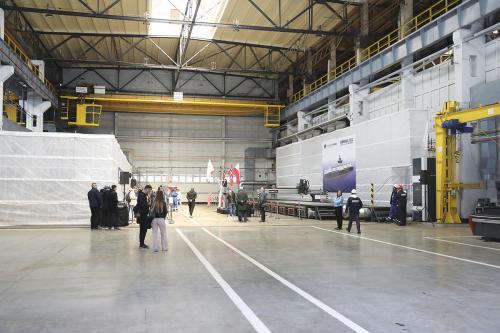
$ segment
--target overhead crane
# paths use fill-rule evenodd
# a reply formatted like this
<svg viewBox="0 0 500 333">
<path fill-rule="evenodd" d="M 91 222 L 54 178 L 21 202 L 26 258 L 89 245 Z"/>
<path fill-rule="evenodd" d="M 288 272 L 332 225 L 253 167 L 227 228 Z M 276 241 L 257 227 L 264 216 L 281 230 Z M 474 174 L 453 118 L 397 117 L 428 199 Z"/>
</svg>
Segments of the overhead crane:
<svg viewBox="0 0 500 333">
<path fill-rule="evenodd" d="M 186 97 L 181 100 L 177 100 L 169 96 L 106 94 L 92 94 L 83 96 L 72 96 L 68 95 L 60 96 L 63 106 L 61 119 L 68 119 L 69 106 L 74 104 L 91 105 L 97 105 L 102 106 L 102 111 L 115 112 L 140 113 L 169 113 L 199 115 L 251 116 L 264 114 L 264 125 L 267 127 L 278 127 L 280 124 L 280 114 L 285 105 L 262 101 L 248 100 L 217 99 Z M 86 122 L 82 121 L 78 121 L 72 125 L 89 126 Z M 84 112 L 82 108 L 80 112 Z"/>
</svg>

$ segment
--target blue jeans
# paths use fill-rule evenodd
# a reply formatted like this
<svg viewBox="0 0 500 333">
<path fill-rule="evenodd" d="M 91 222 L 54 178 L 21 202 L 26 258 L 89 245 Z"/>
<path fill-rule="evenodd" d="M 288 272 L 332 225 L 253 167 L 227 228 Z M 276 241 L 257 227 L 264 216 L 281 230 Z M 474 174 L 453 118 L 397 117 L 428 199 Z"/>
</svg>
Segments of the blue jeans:
<svg viewBox="0 0 500 333">
<path fill-rule="evenodd" d="M 236 214 L 236 204 L 234 203 L 230 203 L 229 206 L 230 215 L 233 216 L 237 215 Z"/>
<path fill-rule="evenodd" d="M 229 206 L 229 212 L 231 216 L 235 216 L 236 214 L 236 204 L 234 203 L 230 203 Z"/>
<path fill-rule="evenodd" d="M 389 212 L 389 216 L 387 216 L 391 219 L 395 218 L 396 210 L 396 206 L 395 204 L 391 204 Z"/>
</svg>

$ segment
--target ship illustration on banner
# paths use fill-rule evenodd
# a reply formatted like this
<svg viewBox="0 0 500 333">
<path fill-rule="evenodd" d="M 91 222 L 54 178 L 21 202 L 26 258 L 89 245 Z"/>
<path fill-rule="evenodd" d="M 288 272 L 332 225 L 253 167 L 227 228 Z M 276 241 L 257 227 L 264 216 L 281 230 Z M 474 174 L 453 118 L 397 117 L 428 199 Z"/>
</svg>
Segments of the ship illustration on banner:
<svg viewBox="0 0 500 333">
<path fill-rule="evenodd" d="M 355 145 L 355 141 L 354 136 L 349 136 L 330 140 L 323 143 L 322 159 L 323 181 L 323 191 L 334 192 L 338 190 L 345 192 L 350 191 L 356 187 Z"/>
</svg>

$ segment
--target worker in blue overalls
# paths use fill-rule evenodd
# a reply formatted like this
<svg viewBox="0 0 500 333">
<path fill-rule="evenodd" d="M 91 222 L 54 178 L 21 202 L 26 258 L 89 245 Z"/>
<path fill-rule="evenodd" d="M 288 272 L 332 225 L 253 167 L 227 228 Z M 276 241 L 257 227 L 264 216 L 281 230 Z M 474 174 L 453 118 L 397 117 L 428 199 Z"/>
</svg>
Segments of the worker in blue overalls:
<svg viewBox="0 0 500 333">
<path fill-rule="evenodd" d="M 360 222 L 360 218 L 359 214 L 360 210 L 363 206 L 361 199 L 357 196 L 356 192 L 357 193 L 355 189 L 354 189 L 352 190 L 351 191 L 351 196 L 348 198 L 346 206 L 346 214 L 348 213 L 349 217 L 349 221 L 347 229 L 348 232 L 350 232 L 352 225 L 354 219 L 356 221 L 357 233 L 361 235 Z"/>
<path fill-rule="evenodd" d="M 391 222 L 395 220 L 396 214 L 397 205 L 396 198 L 397 192 L 399 185 L 394 183 L 390 199 L 390 208 L 388 217 L 386 220 L 387 222 Z"/>
</svg>

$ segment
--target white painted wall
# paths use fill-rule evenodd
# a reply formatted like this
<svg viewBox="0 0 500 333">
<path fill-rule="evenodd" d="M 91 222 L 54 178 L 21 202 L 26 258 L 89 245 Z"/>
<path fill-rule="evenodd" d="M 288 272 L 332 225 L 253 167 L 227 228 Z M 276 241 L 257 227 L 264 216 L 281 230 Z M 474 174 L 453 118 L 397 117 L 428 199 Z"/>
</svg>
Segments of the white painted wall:
<svg viewBox="0 0 500 333">
<path fill-rule="evenodd" d="M 485 82 L 491 82 L 496 80 L 500 80 L 500 39 L 496 39 L 485 44 Z"/>
<path fill-rule="evenodd" d="M 367 100 L 369 110 L 369 114 L 370 119 L 374 119 L 383 116 L 393 113 L 398 112 L 402 107 L 401 86 L 398 82 L 376 91 L 369 94 Z"/>
</svg>

